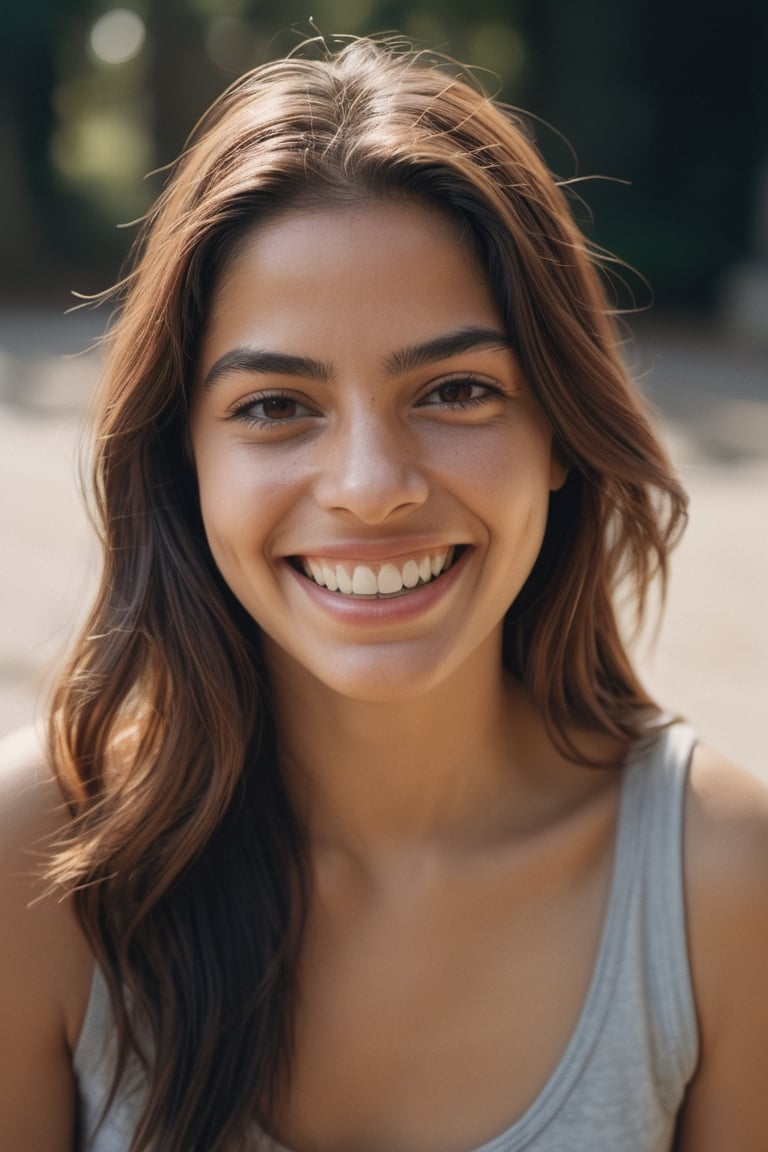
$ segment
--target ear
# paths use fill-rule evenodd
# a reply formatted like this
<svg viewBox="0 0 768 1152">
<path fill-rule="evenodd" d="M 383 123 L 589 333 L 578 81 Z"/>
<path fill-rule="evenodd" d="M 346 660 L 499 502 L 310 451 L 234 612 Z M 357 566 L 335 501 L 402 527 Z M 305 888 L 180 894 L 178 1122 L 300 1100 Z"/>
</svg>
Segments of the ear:
<svg viewBox="0 0 768 1152">
<path fill-rule="evenodd" d="M 549 480 L 549 487 L 550 491 L 558 491 L 564 484 L 568 476 L 570 469 L 570 465 L 562 448 L 556 441 L 553 441 L 551 449 Z"/>
</svg>

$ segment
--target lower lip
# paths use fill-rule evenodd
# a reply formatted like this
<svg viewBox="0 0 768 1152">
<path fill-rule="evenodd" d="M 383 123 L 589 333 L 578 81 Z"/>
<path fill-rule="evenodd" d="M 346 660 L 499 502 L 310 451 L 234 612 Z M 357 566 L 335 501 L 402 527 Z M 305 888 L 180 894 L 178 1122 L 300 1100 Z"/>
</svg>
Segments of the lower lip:
<svg viewBox="0 0 768 1152">
<path fill-rule="evenodd" d="M 382 598 L 377 597 L 365 598 L 334 592 L 317 584 L 288 564 L 288 569 L 311 600 L 323 609 L 347 623 L 361 625 L 392 624 L 409 621 L 429 611 L 446 596 L 459 577 L 471 550 L 467 548 L 447 572 L 426 584 L 401 595 Z"/>
</svg>

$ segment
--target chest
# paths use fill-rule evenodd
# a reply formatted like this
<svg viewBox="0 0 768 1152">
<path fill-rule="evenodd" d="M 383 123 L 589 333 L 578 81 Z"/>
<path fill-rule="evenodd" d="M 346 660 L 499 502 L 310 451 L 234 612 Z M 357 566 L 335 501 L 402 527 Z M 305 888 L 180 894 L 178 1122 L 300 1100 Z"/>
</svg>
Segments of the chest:
<svg viewBox="0 0 768 1152">
<path fill-rule="evenodd" d="M 278 1132 L 283 1143 L 299 1152 L 307 1148 L 323 1152 L 468 1152 L 507 1129 L 534 1101 L 553 1072 L 579 1020 L 594 971 L 609 894 L 614 849 L 615 801 L 609 799 L 569 837 L 560 836 L 555 853 L 548 843 L 493 854 L 433 885 L 404 874 L 396 892 L 370 900 L 318 893 L 312 903 L 301 956 L 295 1051 L 291 1085 Z"/>
</svg>

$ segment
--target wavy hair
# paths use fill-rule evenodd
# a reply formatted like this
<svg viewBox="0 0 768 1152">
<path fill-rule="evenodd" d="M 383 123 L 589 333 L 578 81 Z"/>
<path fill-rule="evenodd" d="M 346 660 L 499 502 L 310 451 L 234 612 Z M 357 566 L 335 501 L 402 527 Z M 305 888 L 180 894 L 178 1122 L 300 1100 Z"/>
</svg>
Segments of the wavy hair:
<svg viewBox="0 0 768 1152">
<path fill-rule="evenodd" d="M 305 905 L 303 838 L 278 770 L 278 743 L 257 630 L 219 577 L 206 543 L 187 443 L 188 389 L 213 284 L 244 233 L 267 216 L 304 202 L 333 203 L 374 195 L 418 198 L 453 214 L 472 243 L 494 291 L 524 370 L 570 471 L 562 490 L 553 493 L 541 556 L 504 622 L 504 661 L 529 691 L 560 747 L 577 758 L 572 732 L 584 728 L 633 741 L 662 717 L 634 674 L 617 623 L 613 599 L 620 580 L 631 584 L 641 614 L 654 576 L 666 581 L 668 552 L 685 521 L 685 498 L 626 371 L 598 257 L 576 226 L 565 195 L 534 148 L 522 118 L 492 100 L 450 61 L 411 51 L 397 41 L 349 40 L 336 51 L 308 49 L 250 72 L 228 89 L 199 122 L 137 241 L 130 272 L 116 289 L 117 317 L 107 336 L 108 356 L 94 415 L 93 501 L 103 544 L 103 575 L 94 608 L 53 693 L 49 730 L 50 750 L 73 816 L 51 872 L 56 882 L 75 890 L 79 916 L 110 985 L 122 1057 L 115 1084 L 134 1053 L 144 1062 L 149 1092 L 131 1151 L 214 1152 L 239 1145 L 253 1119 L 268 1124 L 290 1070 L 295 958 Z"/>
</svg>

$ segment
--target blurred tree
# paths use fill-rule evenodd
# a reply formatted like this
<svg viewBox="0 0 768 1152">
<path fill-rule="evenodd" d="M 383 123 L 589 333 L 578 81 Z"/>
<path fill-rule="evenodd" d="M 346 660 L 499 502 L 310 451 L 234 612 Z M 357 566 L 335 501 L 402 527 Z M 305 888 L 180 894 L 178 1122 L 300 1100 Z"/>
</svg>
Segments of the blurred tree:
<svg viewBox="0 0 768 1152">
<path fill-rule="evenodd" d="M 0 9 L 0 143 L 4 160 L 0 199 L 3 222 L 1 293 L 6 296 L 57 282 L 64 267 L 68 286 L 99 288 L 114 275 L 131 237 L 114 226 L 149 205 L 163 178 L 141 179 L 148 169 L 168 164 L 179 151 L 191 126 L 216 93 L 246 68 L 283 54 L 316 29 L 326 35 L 398 30 L 420 43 L 443 50 L 476 66 L 488 89 L 552 122 L 573 143 L 579 166 L 556 133 L 542 124 L 536 128 L 541 149 L 560 176 L 599 173 L 633 185 L 597 181 L 578 188 L 595 212 L 580 211 L 592 236 L 649 275 L 661 303 L 707 305 L 723 268 L 740 256 L 748 245 L 749 205 L 758 170 L 768 154 L 768 4 L 763 0 L 721 0 L 649 0 L 645 5 L 620 5 L 607 0 L 447 0 L 115 0 L 7 0 Z M 134 9 L 146 27 L 146 40 L 136 59 L 122 64 L 98 59 L 87 43 L 95 21 L 118 6 Z"/>
<path fill-rule="evenodd" d="M 17 291 L 34 285 L 48 253 L 56 248 L 57 222 L 55 212 L 60 192 L 50 165 L 48 149 L 54 118 L 52 95 L 57 76 L 57 56 L 60 41 L 72 17 L 88 11 L 92 0 L 69 0 L 63 5 L 56 0 L 26 0 L 18 3 L 5 3 L 0 10 L 0 153 L 3 157 L 3 178 L 0 184 L 0 211 L 4 223 L 0 253 L 2 276 L 0 287 Z"/>
<path fill-rule="evenodd" d="M 747 248 L 755 183 L 763 155 L 768 159 L 768 5 L 761 0 L 740 0 L 702 5 L 699 0 L 649 0 L 644 6 L 618 6 L 611 0 L 593 0 L 576 6 L 566 0 L 528 0 L 528 28 L 535 53 L 528 96 L 537 112 L 551 120 L 574 142 L 582 171 L 602 173 L 631 182 L 629 191 L 598 182 L 584 190 L 595 212 L 600 240 L 647 274 L 661 303 L 710 305 L 720 272 Z"/>
<path fill-rule="evenodd" d="M 703 5 L 697 0 L 652 0 L 643 48 L 646 85 L 652 112 L 652 126 L 643 156 L 635 157 L 635 176 L 642 203 L 651 220 L 656 241 L 651 272 L 666 295 L 678 291 L 706 303 L 718 273 L 748 247 L 755 182 L 766 140 L 764 134 L 768 111 L 768 5 L 762 0 L 730 0 L 729 5 Z"/>
<path fill-rule="evenodd" d="M 149 75 L 152 115 L 154 155 L 155 163 L 161 166 L 169 164 L 178 154 L 194 121 L 222 88 L 221 78 L 206 51 L 205 36 L 207 22 L 199 7 L 186 0 L 164 0 L 150 5 L 147 12 L 147 25 L 150 56 Z"/>
</svg>

